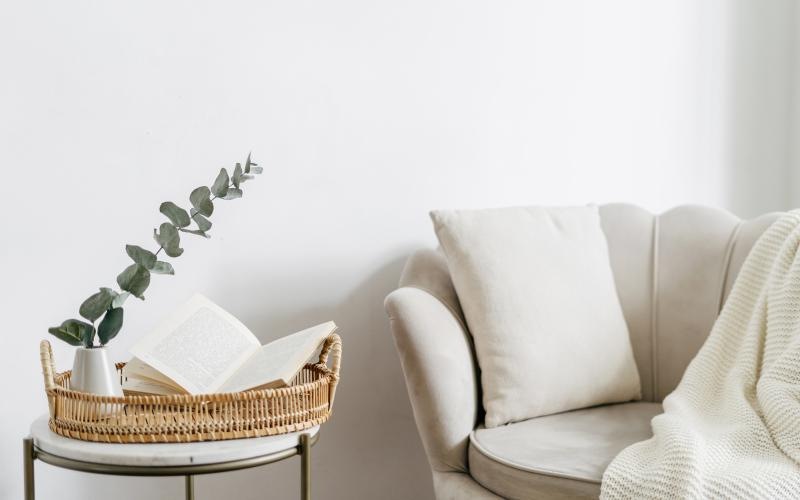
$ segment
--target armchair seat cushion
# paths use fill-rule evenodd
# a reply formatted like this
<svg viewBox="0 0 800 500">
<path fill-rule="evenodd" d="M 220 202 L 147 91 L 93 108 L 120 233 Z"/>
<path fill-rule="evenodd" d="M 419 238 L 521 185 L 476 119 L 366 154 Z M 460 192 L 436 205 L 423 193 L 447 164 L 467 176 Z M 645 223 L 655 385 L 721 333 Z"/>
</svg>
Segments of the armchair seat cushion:
<svg viewBox="0 0 800 500">
<path fill-rule="evenodd" d="M 534 498 L 595 498 L 599 495 L 602 476 L 607 466 L 618 453 L 631 444 L 652 437 L 650 420 L 662 411 L 661 403 L 634 402 L 601 406 L 535 418 L 490 429 L 478 428 L 470 434 L 469 467 L 472 477 L 486 488 L 503 497 L 519 499 Z"/>
</svg>

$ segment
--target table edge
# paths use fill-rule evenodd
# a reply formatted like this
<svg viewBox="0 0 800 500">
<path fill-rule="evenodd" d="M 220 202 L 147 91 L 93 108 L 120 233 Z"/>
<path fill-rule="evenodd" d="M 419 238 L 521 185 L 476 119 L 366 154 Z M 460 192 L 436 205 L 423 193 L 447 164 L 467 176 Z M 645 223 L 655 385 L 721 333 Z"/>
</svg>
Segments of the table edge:
<svg viewBox="0 0 800 500">
<path fill-rule="evenodd" d="M 62 457 L 40 449 L 33 444 L 34 458 L 54 466 L 77 471 L 100 474 L 107 474 L 129 476 L 167 476 L 198 475 L 216 473 L 245 469 L 273 463 L 301 454 L 301 444 L 274 453 L 230 461 L 185 465 L 125 465 L 83 461 Z M 309 437 L 309 447 L 314 446 L 319 439 L 319 431 Z"/>
</svg>

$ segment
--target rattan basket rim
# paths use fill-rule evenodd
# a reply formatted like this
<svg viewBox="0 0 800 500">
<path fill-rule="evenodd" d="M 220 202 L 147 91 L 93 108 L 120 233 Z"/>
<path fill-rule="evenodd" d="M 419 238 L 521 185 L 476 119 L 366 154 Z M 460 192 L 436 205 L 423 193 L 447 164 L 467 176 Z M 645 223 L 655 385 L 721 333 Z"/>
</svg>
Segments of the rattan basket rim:
<svg viewBox="0 0 800 500">
<path fill-rule="evenodd" d="M 321 378 L 313 381 L 286 387 L 260 389 L 236 392 L 196 394 L 162 395 L 139 395 L 109 396 L 82 392 L 62 387 L 58 382 L 71 375 L 71 370 L 56 372 L 52 346 L 48 340 L 41 340 L 40 345 L 40 355 L 46 392 L 50 401 L 57 395 L 71 399 L 89 401 L 95 403 L 140 404 L 152 405 L 161 404 L 176 404 L 195 403 L 207 401 L 227 401 L 261 399 L 268 399 L 285 395 L 298 394 L 320 383 L 320 379 L 327 378 L 330 384 L 330 405 L 332 406 L 336 385 L 338 384 L 341 359 L 341 339 L 338 334 L 333 333 L 325 339 L 317 363 L 306 364 L 305 368 L 320 372 Z M 120 362 L 114 365 L 120 372 L 126 363 Z M 330 355 L 331 367 L 326 366 Z"/>
</svg>

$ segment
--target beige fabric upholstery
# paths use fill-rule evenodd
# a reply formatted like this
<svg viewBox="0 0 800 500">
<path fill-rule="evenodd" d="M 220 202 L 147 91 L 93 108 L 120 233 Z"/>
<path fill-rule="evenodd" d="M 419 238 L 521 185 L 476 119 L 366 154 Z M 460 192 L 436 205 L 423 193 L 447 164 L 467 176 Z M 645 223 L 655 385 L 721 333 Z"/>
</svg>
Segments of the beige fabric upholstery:
<svg viewBox="0 0 800 500">
<path fill-rule="evenodd" d="M 655 300 L 653 336 L 655 357 L 653 367 L 654 375 L 653 386 L 656 399 L 661 400 L 676 387 L 686 367 L 706 338 L 719 312 L 723 294 L 726 269 L 739 220 L 727 213 L 688 207 L 667 212 L 658 218 L 659 231 L 656 243 Z"/>
<path fill-rule="evenodd" d="M 601 221 L 608 241 L 610 258 L 618 293 L 628 325 L 642 386 L 643 401 L 660 401 L 676 387 L 686 367 L 708 335 L 744 259 L 758 236 L 777 218 L 778 214 L 768 214 L 749 221 L 741 221 L 730 213 L 718 209 L 690 205 L 678 207 L 659 215 L 654 215 L 638 207 L 624 204 L 612 204 L 600 207 Z"/>
<path fill-rule="evenodd" d="M 470 340 L 462 322 L 444 301 L 424 290 L 407 286 L 394 291 L 386 300 L 385 305 L 394 331 L 403 333 L 394 337 L 400 357 L 415 418 L 431 467 L 437 471 L 467 471 L 466 453 L 469 434 L 478 421 L 479 399 L 476 368 Z M 422 251 L 409 267 L 407 275 L 415 275 L 417 266 L 430 269 L 433 274 L 443 257 L 430 251 Z"/>
<path fill-rule="evenodd" d="M 529 472 L 509 467 L 494 461 L 478 452 L 474 448 L 470 448 L 469 453 L 470 464 L 474 464 L 476 473 L 471 473 L 472 480 L 485 489 L 496 488 L 495 492 L 504 498 L 516 500 L 570 500 L 597 499 L 600 492 L 600 484 Z M 472 499 L 472 497 L 466 496 L 461 499 Z M 437 500 L 439 494 L 437 489 Z"/>
<path fill-rule="evenodd" d="M 741 221 L 724 211 L 706 207 L 682 206 L 658 216 L 632 205 L 614 204 L 600 207 L 601 222 L 608 241 L 610 260 L 617 290 L 626 320 L 642 384 L 643 400 L 658 402 L 675 387 L 686 366 L 704 340 L 726 297 L 744 259 L 755 241 L 779 214 L 769 214 L 750 221 Z M 485 489 L 468 477 L 468 453 L 475 456 L 475 450 L 468 446 L 469 435 L 482 419 L 478 374 L 471 342 L 443 256 L 434 250 L 423 250 L 411 256 L 402 277 L 400 288 L 387 296 L 386 305 L 404 371 L 417 425 L 433 471 L 437 498 L 487 498 Z M 562 481 L 577 481 L 523 472 L 540 492 L 546 486 L 555 498 L 557 492 L 576 492 Z M 471 467 L 484 459 L 470 456 Z"/>
<path fill-rule="evenodd" d="M 466 499 L 475 500 L 502 500 L 502 498 L 483 487 L 472 478 L 468 473 L 460 472 L 433 472 L 433 479 L 434 488 L 437 500 L 462 500 Z"/>
<path fill-rule="evenodd" d="M 662 411 L 659 403 L 635 402 L 603 406 L 531 419 L 526 421 L 490 429 L 479 428 L 471 433 L 469 455 L 470 473 L 480 484 L 507 498 L 548 498 L 558 492 L 574 497 L 586 496 L 597 497 L 603 472 L 614 456 L 627 446 L 651 436 L 650 419 Z"/>
<path fill-rule="evenodd" d="M 652 246 L 655 228 L 655 217 L 643 209 L 633 206 L 617 204 L 600 207 L 601 222 L 608 242 L 610 261 L 615 280 L 617 292 L 627 322 L 633 350 L 639 372 L 643 401 L 654 401 L 653 384 L 653 353 L 650 333 L 653 319 L 651 313 L 653 280 L 652 259 Z"/>
<path fill-rule="evenodd" d="M 427 292 L 445 305 L 466 330 L 465 322 L 459 301 L 448 270 L 447 263 L 442 252 L 428 249 L 423 249 L 414 253 L 409 259 L 401 275 L 399 282 L 399 287 L 411 287 L 420 289 Z"/>
</svg>

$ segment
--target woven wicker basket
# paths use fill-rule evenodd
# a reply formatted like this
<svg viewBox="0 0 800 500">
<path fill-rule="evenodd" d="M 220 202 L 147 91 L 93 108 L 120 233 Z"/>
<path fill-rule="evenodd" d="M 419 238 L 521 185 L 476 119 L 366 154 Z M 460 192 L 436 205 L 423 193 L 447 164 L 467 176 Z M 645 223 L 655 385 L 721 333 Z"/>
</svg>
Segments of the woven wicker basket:
<svg viewBox="0 0 800 500">
<path fill-rule="evenodd" d="M 41 361 L 49 406 L 51 430 L 63 436 L 88 441 L 123 443 L 186 442 L 233 439 L 265 436 L 300 431 L 325 422 L 330 416 L 339 374 L 341 354 L 341 338 L 333 333 L 326 340 L 321 351 L 318 364 L 306 364 L 288 387 L 232 393 L 197 395 L 147 396 L 143 395 L 118 397 L 102 396 L 70 390 L 69 383 L 71 372 L 56 373 L 51 346 L 47 340 L 40 343 Z M 118 363 L 116 367 L 121 376 L 124 363 Z M 331 367 L 326 366 L 329 354 L 331 358 Z"/>
</svg>

